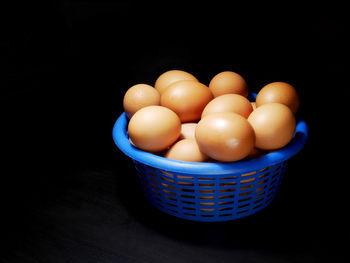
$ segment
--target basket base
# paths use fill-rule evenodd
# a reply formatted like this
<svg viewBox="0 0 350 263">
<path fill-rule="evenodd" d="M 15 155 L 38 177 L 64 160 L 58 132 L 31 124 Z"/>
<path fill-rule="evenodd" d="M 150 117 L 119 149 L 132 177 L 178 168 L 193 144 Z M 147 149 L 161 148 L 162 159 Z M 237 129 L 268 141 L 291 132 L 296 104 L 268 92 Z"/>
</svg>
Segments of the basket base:
<svg viewBox="0 0 350 263">
<path fill-rule="evenodd" d="M 276 194 L 276 193 L 270 197 L 272 198 L 268 200 L 264 203 L 264 204 L 253 210 L 240 213 L 236 214 L 221 214 L 220 216 L 216 216 L 211 214 L 202 214 L 199 216 L 193 213 L 186 213 L 180 214 L 174 210 L 162 207 L 157 203 L 154 203 L 151 198 L 147 198 L 147 195 L 146 197 L 150 204 L 157 208 L 159 210 L 167 214 L 183 219 L 192 221 L 209 222 L 219 222 L 230 221 L 246 217 L 256 213 L 262 210 L 268 206 L 273 200 Z"/>
<path fill-rule="evenodd" d="M 146 197 L 150 203 L 161 211 L 174 216 L 188 220 L 210 222 L 227 221 L 245 217 L 257 212 L 269 205 L 274 198 L 279 188 L 287 163 L 287 161 L 266 167 L 257 171 L 249 171 L 243 174 L 205 175 L 197 175 L 162 171 L 138 162 L 134 161 L 135 167 L 143 188 Z"/>
</svg>

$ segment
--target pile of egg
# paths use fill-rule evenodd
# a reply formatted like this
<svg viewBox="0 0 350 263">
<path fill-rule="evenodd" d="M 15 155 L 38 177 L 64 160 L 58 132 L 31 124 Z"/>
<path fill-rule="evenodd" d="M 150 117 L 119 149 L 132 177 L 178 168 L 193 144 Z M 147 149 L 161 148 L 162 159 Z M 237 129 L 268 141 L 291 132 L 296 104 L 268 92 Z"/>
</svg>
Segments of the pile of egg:
<svg viewBox="0 0 350 263">
<path fill-rule="evenodd" d="M 282 148 L 290 142 L 294 134 L 296 126 L 295 114 L 299 106 L 299 98 L 294 87 L 284 82 L 272 82 L 265 86 L 259 91 L 255 102 L 251 102 L 247 99 L 248 95 L 248 87 L 244 77 L 232 71 L 225 71 L 215 75 L 207 86 L 200 82 L 190 73 L 180 70 L 169 70 L 158 77 L 153 87 L 147 84 L 137 84 L 129 88 L 124 96 L 123 105 L 126 114 L 129 119 L 128 130 L 130 143 L 135 147 L 171 159 L 190 162 L 232 162 L 244 159 L 255 158 L 272 151 Z"/>
</svg>

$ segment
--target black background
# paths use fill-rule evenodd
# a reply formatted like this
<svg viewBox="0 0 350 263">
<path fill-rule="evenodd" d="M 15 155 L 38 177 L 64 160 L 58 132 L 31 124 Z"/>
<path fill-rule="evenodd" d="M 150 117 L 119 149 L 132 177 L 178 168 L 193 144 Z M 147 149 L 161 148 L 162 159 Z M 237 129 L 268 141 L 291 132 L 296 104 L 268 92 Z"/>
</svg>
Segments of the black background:
<svg viewBox="0 0 350 263">
<path fill-rule="evenodd" d="M 345 262 L 349 243 L 347 179 L 348 135 L 348 85 L 345 68 L 348 44 L 347 39 L 346 15 L 342 6 L 299 5 L 291 3 L 276 5 L 216 1 L 201 3 L 171 2 L 167 3 L 118 1 L 50 1 L 42 3 L 12 4 L 1 9 L 0 61 L 1 147 L 3 152 L 1 166 L 1 238 L 5 245 L 1 246 L 0 261 L 11 262 L 327 262 Z M 114 145 L 111 135 L 113 124 L 122 111 L 122 98 L 127 89 L 138 82 L 153 85 L 159 75 L 168 69 L 180 69 L 190 72 L 206 85 L 215 74 L 225 70 L 236 71 L 247 80 L 250 91 L 258 92 L 261 87 L 272 81 L 285 81 L 295 86 L 301 98 L 300 114 L 309 125 L 310 139 L 301 153 L 291 159 L 281 190 L 271 205 L 255 215 L 231 222 L 217 223 L 199 223 L 181 220 L 164 214 L 151 207 L 144 199 L 131 162 Z"/>
</svg>

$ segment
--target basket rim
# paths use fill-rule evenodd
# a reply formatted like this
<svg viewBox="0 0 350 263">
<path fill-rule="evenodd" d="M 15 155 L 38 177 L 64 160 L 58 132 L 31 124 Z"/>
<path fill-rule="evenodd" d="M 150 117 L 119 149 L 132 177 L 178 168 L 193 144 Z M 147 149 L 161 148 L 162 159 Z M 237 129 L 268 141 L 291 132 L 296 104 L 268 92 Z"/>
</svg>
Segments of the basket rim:
<svg viewBox="0 0 350 263">
<path fill-rule="evenodd" d="M 124 111 L 118 118 L 113 126 L 112 135 L 114 141 L 116 145 L 121 151 L 132 159 L 152 167 L 165 171 L 192 174 L 199 174 L 203 176 L 207 175 L 220 174 L 245 173 L 258 170 L 287 160 L 299 152 L 304 146 L 308 138 L 308 129 L 306 123 L 303 119 L 299 118 L 297 120 L 296 130 L 292 139 L 286 146 L 257 158 L 246 160 L 245 159 L 234 162 L 220 162 L 216 163 L 204 162 L 188 162 L 169 159 L 139 149 L 135 147 L 130 143 L 127 131 L 128 119 Z M 250 94 L 255 98 L 257 94 Z"/>
</svg>

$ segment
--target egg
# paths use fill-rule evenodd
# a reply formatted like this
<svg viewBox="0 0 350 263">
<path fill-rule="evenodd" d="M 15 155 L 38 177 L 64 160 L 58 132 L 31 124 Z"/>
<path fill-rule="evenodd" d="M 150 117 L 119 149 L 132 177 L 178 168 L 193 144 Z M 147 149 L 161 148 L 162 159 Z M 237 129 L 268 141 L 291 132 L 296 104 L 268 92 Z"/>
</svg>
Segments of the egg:
<svg viewBox="0 0 350 263">
<path fill-rule="evenodd" d="M 206 106 L 203 111 L 201 116 L 202 118 L 210 114 L 220 112 L 233 112 L 238 114 L 246 118 L 248 118 L 248 117 L 253 110 L 252 106 L 250 102 L 247 98 L 237 94 L 225 94 L 217 97 L 210 101 Z"/>
<path fill-rule="evenodd" d="M 141 109 L 134 114 L 131 118 L 128 125 L 128 129 L 129 137 L 136 147 L 146 151 L 154 152 L 158 152 L 163 150 L 167 148 L 175 142 L 178 138 L 180 134 L 181 130 L 181 122 L 178 116 L 174 112 L 167 108 L 160 106 L 148 106 Z"/>
<path fill-rule="evenodd" d="M 189 80 L 198 81 L 196 77 L 189 73 L 181 70 L 169 70 L 160 75 L 157 79 L 155 83 L 155 89 L 157 89 L 161 95 L 164 92 L 168 86 L 178 81 L 183 80 Z"/>
<path fill-rule="evenodd" d="M 198 145 L 196 141 L 191 139 L 183 139 L 173 144 L 170 148 L 166 153 L 164 157 L 171 159 L 184 161 L 191 162 L 203 162 L 208 158 L 205 154 L 201 152 Z"/>
<path fill-rule="evenodd" d="M 294 134 L 296 127 L 296 121 L 293 113 L 290 108 L 283 104 L 277 103 L 269 103 L 258 107 L 257 109 L 252 112 L 248 118 L 248 120 L 255 132 L 256 140 L 255 147 L 260 149 L 267 150 L 273 150 L 278 149 L 288 144 L 292 138 Z"/>
<path fill-rule="evenodd" d="M 156 89 L 149 85 L 145 84 L 136 84 L 128 89 L 124 96 L 123 100 L 123 104 L 124 110 L 126 114 L 130 119 L 134 113 L 140 109 L 147 106 L 155 105 L 159 105 L 160 103 L 160 94 Z"/>
<path fill-rule="evenodd" d="M 265 86 L 258 92 L 256 100 L 256 106 L 259 107 L 264 104 L 274 102 L 283 104 L 287 106 L 291 109 L 294 114 L 297 112 L 299 105 L 299 97 L 294 87 L 291 85 L 287 83 L 283 82 L 273 82 Z"/>
<path fill-rule="evenodd" d="M 179 139 L 190 139 L 195 140 L 195 128 L 197 125 L 198 124 L 193 122 L 189 122 L 187 123 L 182 123 L 181 127 L 181 131 Z"/>
<path fill-rule="evenodd" d="M 174 111 L 179 117 L 182 122 L 192 122 L 200 119 L 202 112 L 205 107 L 213 97 L 211 92 L 208 87 L 201 83 L 197 81 L 189 80 L 182 80 L 171 84 L 161 96 L 160 104 Z"/>
<path fill-rule="evenodd" d="M 217 97 L 224 94 L 238 94 L 243 96 L 246 97 L 248 96 L 248 88 L 247 84 L 245 80 L 242 76 L 237 73 L 230 71 L 225 71 L 220 73 L 219 73 L 213 77 L 211 81 L 210 80 L 209 88 L 212 92 L 215 98 L 216 97 Z"/>
<path fill-rule="evenodd" d="M 251 152 L 250 152 L 246 158 L 247 159 L 254 159 L 260 157 L 268 152 L 262 150 L 255 147 L 254 147 Z"/>
<path fill-rule="evenodd" d="M 195 132 L 195 137 L 201 151 L 213 159 L 224 162 L 231 162 L 240 160 L 246 157 L 253 149 L 255 142 L 255 136 L 254 131 L 247 119 L 238 114 L 231 112 L 222 112 L 220 113 L 214 113 L 204 117 L 198 123 Z"/>
</svg>

